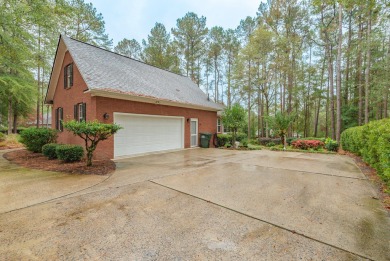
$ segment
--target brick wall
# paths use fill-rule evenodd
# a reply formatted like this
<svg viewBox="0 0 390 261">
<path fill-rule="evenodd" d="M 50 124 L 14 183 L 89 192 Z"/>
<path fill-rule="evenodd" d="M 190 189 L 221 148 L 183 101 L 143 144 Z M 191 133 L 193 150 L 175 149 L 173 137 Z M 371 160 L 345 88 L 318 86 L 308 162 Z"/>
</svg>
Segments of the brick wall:
<svg viewBox="0 0 390 261">
<path fill-rule="evenodd" d="M 74 118 L 74 105 L 82 102 L 86 103 L 86 107 L 87 111 L 86 116 L 88 121 L 96 119 L 102 122 L 109 123 L 113 123 L 113 113 L 116 112 L 157 115 L 172 116 L 178 116 L 186 118 L 184 122 L 185 126 L 184 140 L 185 148 L 190 148 L 190 122 L 186 122 L 188 118 L 198 118 L 199 132 L 208 132 L 215 133 L 216 129 L 217 113 L 215 112 L 155 104 L 146 103 L 123 100 L 101 97 L 93 97 L 89 94 L 83 92 L 88 88 L 75 64 L 73 66 L 73 86 L 69 89 L 64 89 L 63 76 L 63 68 L 73 61 L 71 55 L 67 52 L 65 56 L 56 90 L 54 97 L 52 125 L 55 129 L 55 110 L 59 107 L 63 107 L 64 121 L 70 120 Z M 107 140 L 100 143 L 94 156 L 99 159 L 104 158 L 113 158 L 114 152 L 114 139 L 112 137 Z M 58 143 L 71 144 L 79 144 L 84 146 L 83 141 L 65 130 L 58 135 Z M 102 115 L 109 113 L 109 119 L 105 120 Z"/>
<path fill-rule="evenodd" d="M 96 104 L 98 120 L 108 123 L 113 123 L 113 113 L 116 112 L 157 115 L 168 116 L 179 116 L 185 118 L 184 125 L 185 123 L 184 144 L 185 148 L 190 148 L 190 122 L 186 122 L 188 118 L 198 118 L 199 133 L 204 132 L 216 133 L 216 127 L 217 113 L 215 112 L 192 109 L 154 104 L 107 98 L 101 97 L 96 97 Z M 99 147 L 99 155 L 112 158 L 114 154 L 113 137 L 112 137 Z M 108 120 L 104 120 L 102 116 L 106 113 L 110 114 Z"/>
<path fill-rule="evenodd" d="M 75 64 L 73 64 L 73 86 L 68 89 L 64 89 L 64 67 L 74 61 L 68 51 L 65 55 L 55 93 L 54 95 L 52 113 L 52 127 L 55 128 L 56 126 L 56 117 L 55 113 L 57 108 L 62 107 L 63 109 L 63 115 L 64 121 L 68 121 L 74 119 L 74 105 L 80 103 L 86 103 L 86 117 L 88 121 L 96 118 L 95 97 L 91 97 L 91 95 L 83 92 L 88 88 L 82 77 Z M 84 146 L 83 140 L 81 138 L 77 137 L 65 130 L 59 133 L 57 141 L 58 143 L 69 144 L 78 144 Z"/>
</svg>

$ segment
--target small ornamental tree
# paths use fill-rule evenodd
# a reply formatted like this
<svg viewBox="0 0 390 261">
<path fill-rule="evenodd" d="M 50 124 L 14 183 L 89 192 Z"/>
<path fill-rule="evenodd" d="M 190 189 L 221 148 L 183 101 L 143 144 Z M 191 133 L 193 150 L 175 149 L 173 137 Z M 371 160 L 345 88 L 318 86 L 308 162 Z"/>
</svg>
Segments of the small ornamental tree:
<svg viewBox="0 0 390 261">
<path fill-rule="evenodd" d="M 99 142 L 107 139 L 114 134 L 119 131 L 122 127 L 116 124 L 105 124 L 97 121 L 97 120 L 89 122 L 84 121 L 80 122 L 73 120 L 68 122 L 64 122 L 63 125 L 65 129 L 71 132 L 76 136 L 78 136 L 83 139 L 85 143 L 85 147 L 87 154 L 87 166 L 92 166 L 92 160 L 93 154 Z"/>
<path fill-rule="evenodd" d="M 231 129 L 233 133 L 232 134 L 233 146 L 236 146 L 235 145 L 237 134 L 238 129 L 244 126 L 245 126 L 246 122 L 245 120 L 246 118 L 246 114 L 244 108 L 242 108 L 239 104 L 235 104 L 230 108 L 226 108 L 223 113 L 221 117 L 224 126 Z"/>
<path fill-rule="evenodd" d="M 269 125 L 271 129 L 273 129 L 280 137 L 285 151 L 286 147 L 286 137 L 289 126 L 292 124 L 295 118 L 295 115 L 291 114 L 290 115 L 286 113 L 277 112 L 273 117 L 270 116 L 265 118 Z"/>
</svg>

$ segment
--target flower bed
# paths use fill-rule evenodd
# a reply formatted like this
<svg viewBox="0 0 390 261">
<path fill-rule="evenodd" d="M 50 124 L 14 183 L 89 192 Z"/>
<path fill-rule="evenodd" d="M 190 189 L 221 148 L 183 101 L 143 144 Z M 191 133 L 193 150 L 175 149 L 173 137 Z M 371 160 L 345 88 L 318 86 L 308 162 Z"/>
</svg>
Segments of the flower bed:
<svg viewBox="0 0 390 261">
<path fill-rule="evenodd" d="M 323 148 L 325 144 L 324 143 L 324 142 L 317 140 L 296 140 L 291 143 L 292 147 L 295 149 L 307 150 L 311 149 L 316 150 Z"/>
</svg>

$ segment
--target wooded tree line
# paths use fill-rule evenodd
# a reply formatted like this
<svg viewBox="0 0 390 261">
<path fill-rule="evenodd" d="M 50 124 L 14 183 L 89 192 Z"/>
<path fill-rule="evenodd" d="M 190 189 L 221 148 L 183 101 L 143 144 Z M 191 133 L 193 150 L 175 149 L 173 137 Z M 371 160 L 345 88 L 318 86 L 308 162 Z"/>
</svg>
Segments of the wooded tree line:
<svg viewBox="0 0 390 261">
<path fill-rule="evenodd" d="M 238 102 L 247 110 L 247 131 L 249 137 L 260 136 L 268 137 L 270 133 L 265 118 L 278 112 L 297 115 L 288 135 L 327 136 L 338 140 L 342 129 L 363 124 L 369 120 L 387 118 L 389 113 L 388 102 L 390 79 L 390 10 L 386 1 L 374 0 L 323 1 L 271 0 L 259 5 L 256 17 L 245 17 L 235 29 L 226 29 L 218 26 L 207 28 L 206 17 L 190 12 L 178 19 L 175 27 L 168 30 L 162 23 L 156 23 L 147 37 L 140 43 L 133 39 L 122 39 L 115 47 L 105 32 L 103 16 L 83 0 L 63 1 L 23 1 L 1 0 L 0 55 L 1 115 L 8 113 L 8 121 L 29 112 L 27 104 L 34 95 L 38 111 L 43 109 L 42 98 L 45 93 L 59 33 L 63 32 L 76 39 L 82 40 L 165 69 L 188 76 L 213 99 L 229 107 Z"/>
<path fill-rule="evenodd" d="M 112 41 L 105 32 L 103 17 L 92 5 L 81 0 L 0 0 L 0 124 L 8 127 L 8 133 L 17 129 L 17 123 L 20 118 L 29 116 L 32 111 L 36 111 L 36 125 L 39 127 L 43 121 L 42 117 L 47 109 L 44 103 L 44 99 L 50 75 L 58 39 L 60 32 L 80 40 L 85 41 L 109 49 L 112 45 Z"/>
</svg>

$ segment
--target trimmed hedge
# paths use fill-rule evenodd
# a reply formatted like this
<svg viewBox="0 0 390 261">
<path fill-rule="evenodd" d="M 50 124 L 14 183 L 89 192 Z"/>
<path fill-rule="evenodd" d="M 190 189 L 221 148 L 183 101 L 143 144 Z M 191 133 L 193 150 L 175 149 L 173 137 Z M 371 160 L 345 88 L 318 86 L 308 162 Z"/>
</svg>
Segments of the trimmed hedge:
<svg viewBox="0 0 390 261">
<path fill-rule="evenodd" d="M 222 147 L 226 145 L 224 144 L 231 143 L 232 139 L 232 135 L 228 134 L 217 134 L 217 143 L 219 147 Z"/>
<path fill-rule="evenodd" d="M 58 145 L 56 148 L 56 154 L 58 158 L 59 159 L 65 162 L 72 162 L 79 161 L 83 158 L 84 154 L 83 146 L 66 144 L 64 145 Z"/>
<path fill-rule="evenodd" d="M 57 131 L 53 129 L 43 128 L 35 128 L 31 127 L 24 130 L 20 133 L 20 142 L 24 144 L 27 150 L 37 153 L 38 152 L 42 152 L 42 146 L 49 143 L 53 143 L 56 141 L 57 135 Z"/>
<path fill-rule="evenodd" d="M 56 159 L 57 157 L 56 150 L 59 145 L 59 144 L 54 143 L 50 143 L 43 146 L 42 147 L 42 154 L 49 158 L 50 159 Z"/>
<path fill-rule="evenodd" d="M 381 120 L 372 121 L 365 125 L 357 127 L 350 128 L 344 131 L 341 135 L 341 144 L 343 149 L 358 155 L 362 156 L 363 160 L 376 169 L 379 176 L 390 186 L 390 118 Z"/>
<path fill-rule="evenodd" d="M 258 139 L 258 144 L 261 145 L 266 146 L 270 146 L 271 145 L 267 145 L 270 143 L 274 145 L 271 146 L 279 145 L 282 143 L 280 138 L 268 138 L 262 137 Z"/>
<path fill-rule="evenodd" d="M 233 142 L 233 137 L 231 133 L 228 133 L 224 134 L 217 134 L 217 142 L 219 147 L 222 147 L 226 145 L 230 145 L 230 147 Z M 247 135 L 244 133 L 236 133 L 236 141 L 242 142 L 246 140 L 247 139 Z"/>
</svg>

